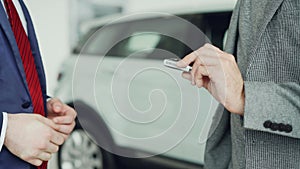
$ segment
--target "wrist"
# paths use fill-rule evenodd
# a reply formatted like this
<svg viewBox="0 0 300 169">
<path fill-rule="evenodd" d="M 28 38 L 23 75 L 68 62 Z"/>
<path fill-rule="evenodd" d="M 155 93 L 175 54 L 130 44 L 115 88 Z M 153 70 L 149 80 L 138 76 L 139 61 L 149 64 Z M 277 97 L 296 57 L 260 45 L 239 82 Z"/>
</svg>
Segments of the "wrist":
<svg viewBox="0 0 300 169">
<path fill-rule="evenodd" d="M 237 107 L 236 111 L 232 112 L 233 113 L 243 116 L 244 114 L 245 100 L 245 96 L 244 89 L 240 97 L 239 102 L 237 105 Z"/>
<path fill-rule="evenodd" d="M 245 99 L 244 84 L 240 90 L 237 90 L 239 94 L 237 96 L 227 99 L 231 101 L 228 101 L 224 106 L 228 111 L 234 114 L 237 114 L 242 116 L 244 115 Z"/>
</svg>

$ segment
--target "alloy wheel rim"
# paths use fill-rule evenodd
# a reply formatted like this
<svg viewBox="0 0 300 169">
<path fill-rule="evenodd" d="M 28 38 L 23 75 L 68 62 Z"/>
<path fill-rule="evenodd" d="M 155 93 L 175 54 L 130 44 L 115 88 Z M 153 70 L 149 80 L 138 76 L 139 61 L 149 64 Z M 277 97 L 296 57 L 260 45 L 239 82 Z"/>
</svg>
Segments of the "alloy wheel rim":
<svg viewBox="0 0 300 169">
<path fill-rule="evenodd" d="M 102 169 L 103 167 L 103 158 L 100 149 L 84 131 L 80 129 L 81 130 L 74 130 L 68 139 L 61 148 L 61 164 L 60 164 L 62 169 L 83 169 L 81 168 L 90 169 Z"/>
</svg>

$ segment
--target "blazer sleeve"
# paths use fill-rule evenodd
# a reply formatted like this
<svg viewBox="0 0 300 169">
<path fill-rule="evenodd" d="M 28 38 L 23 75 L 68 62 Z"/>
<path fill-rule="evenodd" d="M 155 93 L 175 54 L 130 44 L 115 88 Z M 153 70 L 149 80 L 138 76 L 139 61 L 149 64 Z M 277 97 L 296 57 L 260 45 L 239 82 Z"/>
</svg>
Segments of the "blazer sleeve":
<svg viewBox="0 0 300 169">
<path fill-rule="evenodd" d="M 245 102 L 244 123 L 244 127 L 248 129 L 256 130 L 260 131 L 269 132 L 276 134 L 287 136 L 295 138 L 300 138 L 300 87 L 299 83 L 293 82 L 284 83 L 278 84 L 270 82 L 255 82 L 245 81 Z"/>
</svg>

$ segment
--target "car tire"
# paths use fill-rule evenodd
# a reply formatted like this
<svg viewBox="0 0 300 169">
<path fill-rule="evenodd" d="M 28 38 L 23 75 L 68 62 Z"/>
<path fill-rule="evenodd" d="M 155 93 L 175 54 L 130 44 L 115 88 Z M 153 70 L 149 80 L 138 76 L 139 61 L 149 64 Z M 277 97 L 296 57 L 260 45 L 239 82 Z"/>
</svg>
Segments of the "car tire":
<svg viewBox="0 0 300 169">
<path fill-rule="evenodd" d="M 115 169 L 115 165 L 114 158 L 113 154 L 110 153 L 98 146 L 95 142 L 87 132 L 83 130 L 79 123 L 77 123 L 73 131 L 69 137 L 66 141 L 60 148 L 58 152 L 58 163 L 59 169 L 111 169 Z"/>
</svg>

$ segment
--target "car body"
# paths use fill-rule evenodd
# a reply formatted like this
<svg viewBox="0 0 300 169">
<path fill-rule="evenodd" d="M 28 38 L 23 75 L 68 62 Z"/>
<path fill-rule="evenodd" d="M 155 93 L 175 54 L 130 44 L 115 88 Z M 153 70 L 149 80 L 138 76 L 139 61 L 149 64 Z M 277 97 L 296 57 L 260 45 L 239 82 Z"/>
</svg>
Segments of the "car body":
<svg viewBox="0 0 300 169">
<path fill-rule="evenodd" d="M 230 8 L 211 10 L 205 9 L 190 13 L 182 12 L 176 13 L 147 12 L 124 15 L 112 16 L 88 22 L 82 27 L 88 32 L 71 55 L 63 64 L 60 72 L 58 84 L 55 91 L 55 96 L 75 107 L 78 102 L 78 118 L 82 128 L 86 130 L 89 136 L 103 149 L 121 157 L 134 158 L 144 158 L 156 156 L 201 166 L 204 162 L 204 150 L 210 124 L 217 103 L 206 90 L 195 87 L 181 77 L 181 72 L 163 66 L 163 59 L 176 57 L 180 58 L 197 49 L 206 43 L 210 42 L 222 49 L 224 37 L 231 17 L 232 4 Z"/>
</svg>

